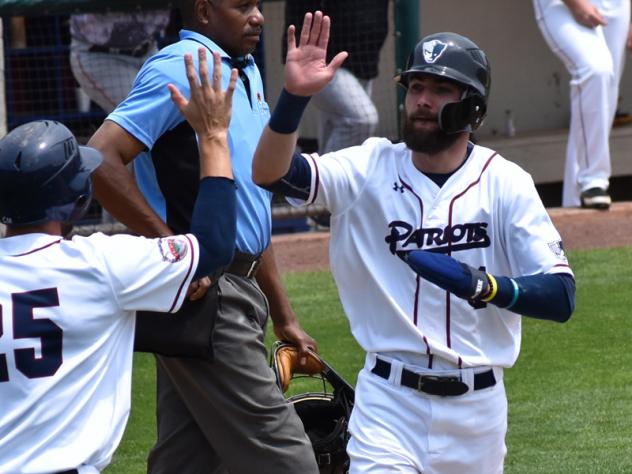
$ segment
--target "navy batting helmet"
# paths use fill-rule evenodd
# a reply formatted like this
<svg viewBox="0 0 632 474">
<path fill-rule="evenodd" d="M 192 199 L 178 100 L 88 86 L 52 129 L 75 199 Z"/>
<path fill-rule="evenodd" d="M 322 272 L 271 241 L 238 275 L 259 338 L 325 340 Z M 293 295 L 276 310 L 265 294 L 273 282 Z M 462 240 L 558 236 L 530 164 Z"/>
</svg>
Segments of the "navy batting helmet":
<svg viewBox="0 0 632 474">
<path fill-rule="evenodd" d="M 486 113 L 491 81 L 490 66 L 485 53 L 472 41 L 458 34 L 450 32 L 443 32 L 426 36 L 418 42 L 410 56 L 405 70 L 396 76 L 396 80 L 407 89 L 411 74 L 418 73 L 429 74 L 449 79 L 458 83 L 465 87 L 465 93 L 459 102 L 445 104 L 439 115 L 439 126 L 446 133 L 468 132 L 477 129 L 482 123 Z"/>
<path fill-rule="evenodd" d="M 85 213 L 90 202 L 92 194 L 90 175 L 101 163 L 102 155 L 95 149 L 78 145 L 76 138 L 63 124 L 53 121 L 35 121 L 17 127 L 0 140 L 0 223 L 12 225 L 35 224 L 50 221 L 61 221 L 70 222 L 79 218 Z"/>
</svg>

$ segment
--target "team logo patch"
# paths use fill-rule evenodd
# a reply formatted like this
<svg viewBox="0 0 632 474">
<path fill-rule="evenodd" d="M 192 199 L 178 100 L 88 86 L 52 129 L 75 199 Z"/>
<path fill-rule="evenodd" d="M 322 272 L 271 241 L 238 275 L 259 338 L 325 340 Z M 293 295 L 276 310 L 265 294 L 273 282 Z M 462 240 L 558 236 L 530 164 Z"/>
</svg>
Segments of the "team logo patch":
<svg viewBox="0 0 632 474">
<path fill-rule="evenodd" d="M 186 239 L 182 237 L 168 237 L 159 239 L 158 244 L 160 252 L 164 261 L 174 263 L 182 260 L 187 254 L 189 245 Z"/>
<path fill-rule="evenodd" d="M 448 44 L 443 42 L 439 40 L 431 40 L 433 41 L 423 42 L 422 49 L 425 61 L 428 63 L 433 63 L 437 61 L 441 56 L 447 48 Z"/>
<path fill-rule="evenodd" d="M 566 259 L 565 251 L 564 250 L 562 241 L 557 241 L 553 242 L 549 242 L 548 245 L 549 248 L 557 257 L 562 259 Z"/>
</svg>

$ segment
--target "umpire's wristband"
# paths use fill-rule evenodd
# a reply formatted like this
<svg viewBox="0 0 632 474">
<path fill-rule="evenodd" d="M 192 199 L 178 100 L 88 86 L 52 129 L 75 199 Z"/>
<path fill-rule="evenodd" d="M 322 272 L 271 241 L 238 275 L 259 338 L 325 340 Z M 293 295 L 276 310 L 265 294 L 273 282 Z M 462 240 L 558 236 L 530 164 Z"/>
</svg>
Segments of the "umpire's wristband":
<svg viewBox="0 0 632 474">
<path fill-rule="evenodd" d="M 311 97 L 300 96 L 289 93 L 285 88 L 281 92 L 276 106 L 273 111 L 268 124 L 271 130 L 278 133 L 285 134 L 291 134 L 297 130 L 304 111 L 308 104 Z"/>
</svg>

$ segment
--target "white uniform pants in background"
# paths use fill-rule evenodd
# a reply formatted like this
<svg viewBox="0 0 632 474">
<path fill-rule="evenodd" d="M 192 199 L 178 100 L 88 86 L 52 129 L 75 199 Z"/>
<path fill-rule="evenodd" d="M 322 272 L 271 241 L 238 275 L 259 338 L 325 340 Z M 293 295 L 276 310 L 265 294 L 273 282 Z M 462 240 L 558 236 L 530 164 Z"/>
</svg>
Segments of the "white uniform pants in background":
<svg viewBox="0 0 632 474">
<path fill-rule="evenodd" d="M 139 70 L 147 58 L 157 51 L 155 45 L 149 49 L 146 55 L 140 57 L 118 54 L 95 52 L 89 51 L 91 45 L 73 38 L 70 47 L 70 62 L 73 75 L 85 93 L 107 113 L 112 112 L 127 96 L 132 87 L 134 81 Z"/>
<path fill-rule="evenodd" d="M 564 178 L 562 206 L 579 206 L 581 192 L 594 187 L 608 189 L 611 170 L 609 136 L 617 106 L 619 86 L 624 63 L 625 46 L 630 20 L 630 0 L 591 0 L 609 24 L 590 29 L 576 22 L 570 11 L 561 0 L 533 0 L 537 22 L 545 39 L 553 52 L 560 58 L 571 75 L 570 88 L 571 113 Z"/>
<path fill-rule="evenodd" d="M 378 112 L 371 98 L 372 80 L 366 80 L 358 79 L 353 73 L 341 67 L 336 73 L 333 80 L 319 93 L 310 100 L 319 109 L 319 134 L 318 141 L 319 153 L 321 154 L 361 144 L 368 138 L 374 135 L 378 122 Z"/>
<path fill-rule="evenodd" d="M 505 437 L 507 426 L 507 402 L 502 377 L 502 369 L 494 370 L 497 383 L 491 387 L 474 391 L 458 396 L 434 396 L 395 383 L 398 371 L 394 362 L 389 381 L 370 372 L 372 363 L 370 354 L 364 367 L 359 374 L 355 395 L 355 402 L 349 425 L 351 436 L 347 449 L 351 462 L 350 474 L 384 474 L 388 473 L 409 474 L 499 474 L 503 472 L 503 463 L 506 452 Z M 406 364 L 406 368 L 419 373 L 432 372 L 427 369 Z"/>
</svg>

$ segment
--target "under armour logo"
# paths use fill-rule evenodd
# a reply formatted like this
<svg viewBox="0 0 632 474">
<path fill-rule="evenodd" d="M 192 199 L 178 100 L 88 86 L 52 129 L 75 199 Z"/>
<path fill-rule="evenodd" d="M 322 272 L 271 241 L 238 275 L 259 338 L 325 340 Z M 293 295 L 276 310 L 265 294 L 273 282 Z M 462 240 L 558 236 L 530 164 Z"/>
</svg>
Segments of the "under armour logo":
<svg viewBox="0 0 632 474">
<path fill-rule="evenodd" d="M 393 188 L 391 188 L 395 191 L 400 191 L 400 193 L 404 193 L 404 186 L 402 185 L 400 185 L 396 182 L 393 183 Z"/>
</svg>

